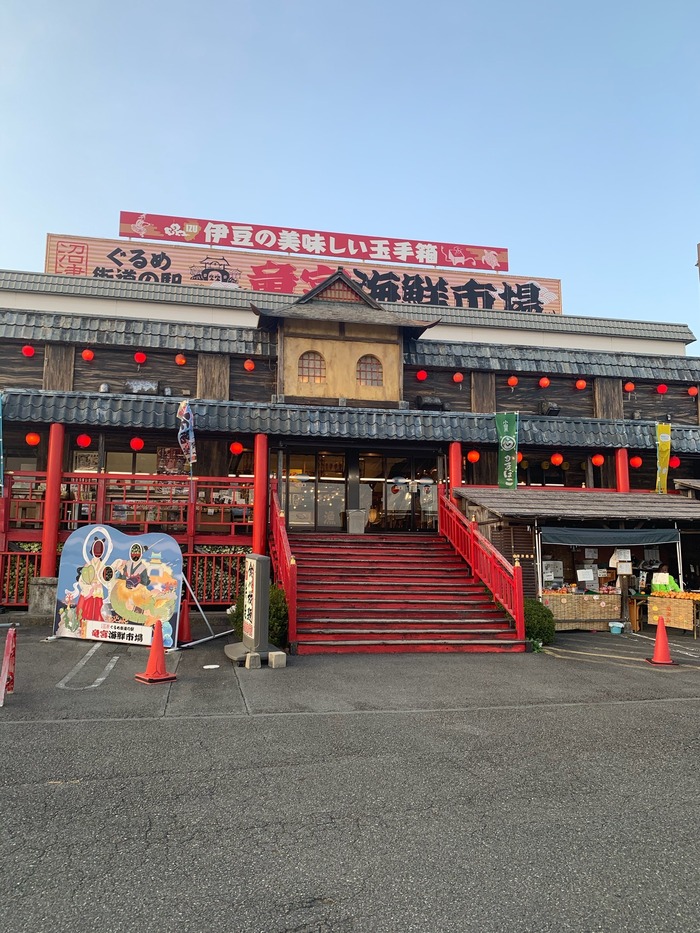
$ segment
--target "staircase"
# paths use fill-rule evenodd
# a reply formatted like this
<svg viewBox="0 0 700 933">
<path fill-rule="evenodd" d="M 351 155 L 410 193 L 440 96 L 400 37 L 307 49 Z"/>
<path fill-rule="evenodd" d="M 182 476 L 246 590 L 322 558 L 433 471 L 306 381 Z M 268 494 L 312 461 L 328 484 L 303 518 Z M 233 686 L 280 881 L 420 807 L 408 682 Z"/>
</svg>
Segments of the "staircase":
<svg viewBox="0 0 700 933">
<path fill-rule="evenodd" d="M 526 643 L 517 639 L 513 620 L 494 601 L 487 589 L 471 575 L 470 568 L 443 537 L 410 535 L 291 534 L 288 541 L 297 563 L 297 653 L 418 652 L 524 652 Z"/>
</svg>

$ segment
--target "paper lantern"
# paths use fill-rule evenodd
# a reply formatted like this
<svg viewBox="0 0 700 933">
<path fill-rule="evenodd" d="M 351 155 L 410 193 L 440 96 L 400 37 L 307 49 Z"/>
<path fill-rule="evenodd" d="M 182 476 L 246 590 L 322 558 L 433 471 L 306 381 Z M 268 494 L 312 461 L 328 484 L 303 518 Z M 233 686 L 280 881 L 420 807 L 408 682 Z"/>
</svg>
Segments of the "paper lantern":
<svg viewBox="0 0 700 933">
<path fill-rule="evenodd" d="M 639 469 L 642 465 L 643 461 L 640 456 L 634 455 L 636 456 L 631 457 L 629 461 L 630 466 L 635 469 Z"/>
<path fill-rule="evenodd" d="M 231 443 L 229 448 L 231 453 L 235 455 L 239 455 L 243 453 L 244 447 L 242 443 L 237 441 Z"/>
<path fill-rule="evenodd" d="M 251 359 L 246 359 L 244 362 L 244 369 L 248 372 L 252 372 L 255 368 L 255 362 Z"/>
<path fill-rule="evenodd" d="M 512 375 L 508 378 L 507 383 L 509 387 L 513 388 L 517 386 L 519 381 L 517 376 Z"/>
<path fill-rule="evenodd" d="M 182 366 L 186 365 L 187 360 L 184 354 L 178 353 L 175 357 L 175 361 L 177 366 Z"/>
<path fill-rule="evenodd" d="M 551 462 L 547 460 L 541 462 L 541 467 L 543 471 L 545 471 L 549 470 L 551 466 Z"/>
<path fill-rule="evenodd" d="M 145 363 L 147 359 L 147 355 L 142 351 L 138 351 L 134 353 L 134 360 L 139 366 Z"/>
<path fill-rule="evenodd" d="M 680 458 L 676 455 L 674 455 L 669 458 L 669 468 L 675 469 L 679 467 L 681 462 Z"/>
<path fill-rule="evenodd" d="M 78 447 L 83 448 L 88 448 L 91 444 L 91 437 L 86 434 L 79 434 L 76 440 Z"/>
<path fill-rule="evenodd" d="M 658 394 L 663 395 L 667 393 L 668 391 L 668 387 L 667 385 L 662 383 L 662 384 L 657 385 L 656 390 Z"/>
<path fill-rule="evenodd" d="M 628 393 L 631 393 L 635 391 L 635 385 L 633 382 L 629 381 L 624 384 L 624 391 Z"/>
<path fill-rule="evenodd" d="M 82 359 L 87 362 L 92 362 L 95 355 L 93 349 L 84 349 L 81 353 Z"/>
<path fill-rule="evenodd" d="M 555 453 L 550 457 L 551 463 L 555 466 L 560 466 L 563 462 L 564 459 L 562 453 Z"/>
<path fill-rule="evenodd" d="M 464 376 L 461 372 L 455 372 L 452 378 L 454 383 L 460 384 L 463 382 Z"/>
<path fill-rule="evenodd" d="M 550 386 L 550 381 L 548 377 L 544 376 L 539 379 L 539 384 L 540 388 L 546 388 Z"/>
<path fill-rule="evenodd" d="M 38 445 L 41 440 L 40 434 L 34 432 L 30 432 L 25 435 L 25 441 L 28 445 L 33 447 Z"/>
<path fill-rule="evenodd" d="M 139 437 L 133 437 L 130 441 L 130 445 L 131 449 L 138 452 L 143 449 L 145 443 L 143 439 Z"/>
<path fill-rule="evenodd" d="M 523 470 L 527 470 L 529 467 L 529 461 L 525 460 L 523 460 L 520 465 Z"/>
<path fill-rule="evenodd" d="M 419 370 L 416 374 L 416 379 L 421 382 L 427 380 L 428 376 L 428 375 L 427 371 L 423 370 Z"/>
<path fill-rule="evenodd" d="M 594 466 L 600 467 L 604 464 L 605 460 L 604 456 L 601 454 L 596 454 L 591 457 L 591 461 Z"/>
<path fill-rule="evenodd" d="M 578 379 L 575 383 L 575 388 L 580 391 L 586 389 L 587 385 L 587 383 L 585 379 Z"/>
<path fill-rule="evenodd" d="M 35 350 L 33 346 L 29 345 L 22 346 L 21 354 L 27 358 L 32 358 L 35 354 Z"/>
<path fill-rule="evenodd" d="M 517 459 L 517 463 L 521 463 L 523 459 L 523 455 L 522 452 L 518 451 L 516 459 Z"/>
<path fill-rule="evenodd" d="M 480 453 L 475 450 L 470 450 L 467 454 L 467 460 L 473 464 L 478 462 L 480 458 Z"/>
<path fill-rule="evenodd" d="M 687 391 L 689 396 L 694 397 L 698 396 L 699 391 L 697 386 L 690 386 Z"/>
</svg>

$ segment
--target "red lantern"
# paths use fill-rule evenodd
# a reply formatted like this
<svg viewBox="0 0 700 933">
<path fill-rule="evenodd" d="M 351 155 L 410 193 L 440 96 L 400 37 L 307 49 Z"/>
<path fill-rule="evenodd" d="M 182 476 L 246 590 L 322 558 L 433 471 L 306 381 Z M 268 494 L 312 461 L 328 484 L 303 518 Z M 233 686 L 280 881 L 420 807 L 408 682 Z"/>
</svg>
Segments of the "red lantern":
<svg viewBox="0 0 700 933">
<path fill-rule="evenodd" d="M 91 437 L 86 434 L 79 434 L 76 440 L 77 445 L 81 448 L 88 448 L 91 443 Z"/>
<path fill-rule="evenodd" d="M 642 465 L 643 462 L 641 456 L 636 455 L 631 457 L 629 461 L 630 466 L 635 469 L 639 469 Z"/>
<path fill-rule="evenodd" d="M 32 447 L 36 446 L 40 443 L 41 439 L 40 435 L 34 432 L 30 432 L 25 435 L 25 441 L 28 445 Z"/>
<path fill-rule="evenodd" d="M 663 395 L 667 393 L 668 391 L 668 387 L 667 385 L 662 383 L 662 384 L 657 385 L 656 389 L 657 393 Z"/>
<path fill-rule="evenodd" d="M 583 390 L 587 387 L 587 383 L 585 379 L 578 379 L 575 383 L 575 388 L 578 390 Z"/>
<path fill-rule="evenodd" d="M 427 380 L 428 376 L 428 375 L 427 371 L 423 370 L 419 370 L 416 374 L 416 379 L 421 382 Z"/>
<path fill-rule="evenodd" d="M 246 359 L 244 363 L 244 369 L 248 372 L 252 372 L 255 368 L 255 362 L 251 359 Z"/>
<path fill-rule="evenodd" d="M 242 443 L 237 441 L 235 441 L 230 444 L 230 452 L 235 455 L 239 455 L 243 453 L 244 447 Z"/>
<path fill-rule="evenodd" d="M 467 455 L 467 460 L 471 463 L 477 463 L 480 458 L 480 453 L 475 450 L 470 450 Z"/>
<path fill-rule="evenodd" d="M 93 349 L 84 349 L 81 354 L 83 360 L 87 362 L 92 362 L 95 355 Z"/>
<path fill-rule="evenodd" d="M 508 378 L 507 383 L 509 387 L 513 388 L 517 386 L 519 381 L 517 376 L 512 375 Z"/>
<path fill-rule="evenodd" d="M 460 384 L 463 382 L 464 376 L 461 372 L 455 372 L 452 378 L 454 383 Z"/>
<path fill-rule="evenodd" d="M 32 358 L 35 354 L 35 350 L 33 346 L 29 345 L 22 346 L 21 354 L 27 358 Z"/>
<path fill-rule="evenodd" d="M 132 450 L 137 452 L 142 450 L 145 444 L 144 440 L 139 437 L 133 437 L 130 441 L 130 446 Z"/>
<path fill-rule="evenodd" d="M 687 391 L 689 396 L 694 397 L 698 396 L 699 391 L 697 386 L 690 386 Z"/>
<path fill-rule="evenodd" d="M 187 360 L 184 354 L 178 353 L 175 357 L 175 361 L 178 366 L 182 366 L 186 365 Z"/>
<path fill-rule="evenodd" d="M 563 462 L 564 459 L 562 453 L 554 453 L 550 459 L 551 463 L 556 466 L 560 466 Z"/>
<path fill-rule="evenodd" d="M 592 456 L 591 461 L 594 466 L 601 467 L 604 463 L 605 459 L 602 454 L 596 454 Z"/>
<path fill-rule="evenodd" d="M 518 451 L 516 459 L 517 459 L 517 463 L 521 463 L 523 459 L 523 455 L 522 452 Z"/>
<path fill-rule="evenodd" d="M 669 468 L 675 469 L 679 467 L 681 462 L 679 457 L 676 455 L 674 455 L 669 458 Z"/>
<path fill-rule="evenodd" d="M 550 381 L 548 377 L 545 376 L 540 378 L 539 383 L 540 388 L 546 388 L 550 386 Z"/>
<path fill-rule="evenodd" d="M 628 393 L 631 393 L 635 391 L 635 385 L 633 382 L 629 381 L 624 384 L 624 391 Z"/>
<path fill-rule="evenodd" d="M 147 359 L 147 355 L 142 351 L 138 351 L 134 353 L 134 360 L 139 366 L 145 363 Z"/>
</svg>

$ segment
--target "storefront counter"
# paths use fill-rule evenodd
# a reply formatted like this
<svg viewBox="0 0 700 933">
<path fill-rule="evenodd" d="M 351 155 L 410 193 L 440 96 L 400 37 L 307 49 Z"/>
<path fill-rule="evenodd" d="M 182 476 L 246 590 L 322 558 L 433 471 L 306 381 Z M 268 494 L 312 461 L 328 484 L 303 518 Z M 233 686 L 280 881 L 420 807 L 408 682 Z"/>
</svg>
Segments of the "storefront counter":
<svg viewBox="0 0 700 933">
<path fill-rule="evenodd" d="M 648 623 L 656 626 L 660 617 L 664 619 L 665 626 L 693 632 L 696 638 L 700 620 L 700 593 L 689 593 L 682 596 L 653 595 L 648 598 Z"/>
<path fill-rule="evenodd" d="M 621 596 L 617 594 L 596 594 L 550 593 L 544 591 L 541 602 L 553 612 L 556 631 L 579 630 L 599 631 L 608 629 L 608 622 L 620 620 L 621 615 Z"/>
</svg>

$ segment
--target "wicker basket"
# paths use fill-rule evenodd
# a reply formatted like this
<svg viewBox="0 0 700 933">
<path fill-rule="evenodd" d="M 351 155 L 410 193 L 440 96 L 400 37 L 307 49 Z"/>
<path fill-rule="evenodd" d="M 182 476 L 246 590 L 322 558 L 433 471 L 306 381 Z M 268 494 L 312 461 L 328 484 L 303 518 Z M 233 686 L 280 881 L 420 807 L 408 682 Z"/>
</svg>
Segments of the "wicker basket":
<svg viewBox="0 0 700 933">
<path fill-rule="evenodd" d="M 652 625 L 657 625 L 659 617 L 663 617 L 665 626 L 690 631 L 694 630 L 698 601 L 691 599 L 676 598 L 660 596 L 650 596 L 648 600 L 648 622 Z"/>
<path fill-rule="evenodd" d="M 554 616 L 555 624 L 555 631 L 578 630 L 600 630 L 607 629 L 607 622 L 619 620 L 621 613 L 621 597 L 617 594 L 545 594 L 542 598 L 543 604 L 551 610 Z"/>
</svg>

